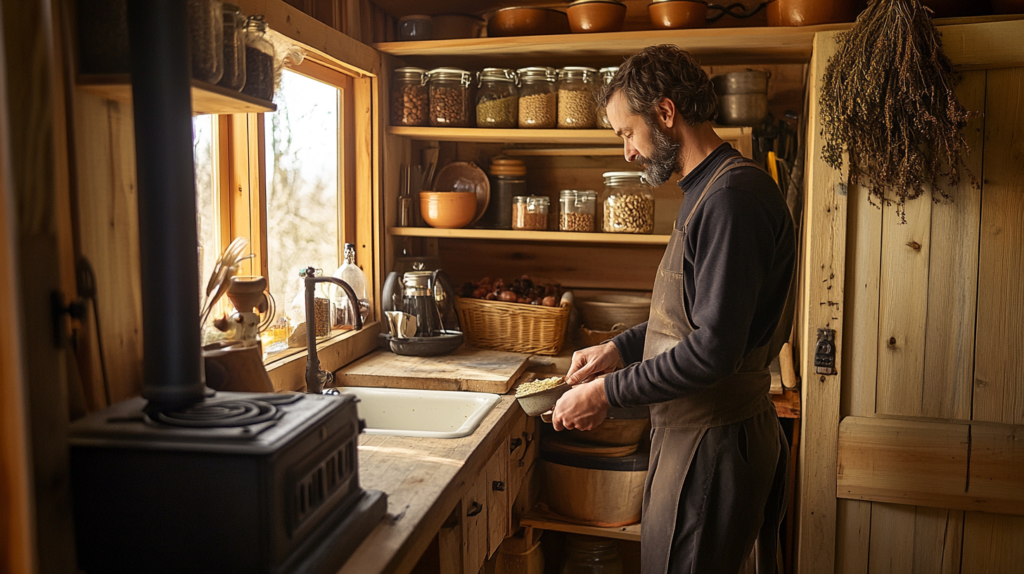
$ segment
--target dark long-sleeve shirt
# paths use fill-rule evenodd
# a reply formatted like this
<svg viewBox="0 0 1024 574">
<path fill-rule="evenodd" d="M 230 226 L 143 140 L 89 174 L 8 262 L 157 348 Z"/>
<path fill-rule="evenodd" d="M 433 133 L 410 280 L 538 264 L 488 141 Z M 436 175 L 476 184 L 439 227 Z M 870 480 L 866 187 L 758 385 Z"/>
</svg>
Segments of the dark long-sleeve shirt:
<svg viewBox="0 0 1024 574">
<path fill-rule="evenodd" d="M 737 372 L 745 357 L 754 349 L 768 343 L 780 321 L 786 303 L 795 264 L 795 235 L 793 222 L 781 192 L 768 174 L 753 167 L 728 170 L 710 189 L 688 224 L 682 265 L 685 288 L 684 304 L 695 330 L 672 349 L 642 362 L 647 323 L 639 325 L 612 339 L 627 366 L 605 377 L 606 396 L 612 406 L 646 405 L 667 401 L 704 389 L 724 377 Z M 675 226 L 679 229 L 715 171 L 726 159 L 740 155 L 730 145 L 722 144 L 679 182 L 685 194 Z"/>
</svg>

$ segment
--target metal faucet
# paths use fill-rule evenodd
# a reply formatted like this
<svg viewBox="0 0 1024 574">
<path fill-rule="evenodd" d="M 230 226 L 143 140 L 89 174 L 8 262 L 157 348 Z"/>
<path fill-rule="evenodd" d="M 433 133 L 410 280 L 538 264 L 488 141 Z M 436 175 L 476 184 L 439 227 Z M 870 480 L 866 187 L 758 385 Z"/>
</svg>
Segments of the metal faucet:
<svg viewBox="0 0 1024 574">
<path fill-rule="evenodd" d="M 333 373 L 321 369 L 316 347 L 315 310 L 314 312 L 315 287 L 317 283 L 331 283 L 337 285 L 345 291 L 355 320 L 355 330 L 361 330 L 363 324 L 357 298 L 352 288 L 343 280 L 332 277 L 316 277 L 314 268 L 310 267 L 306 269 L 304 280 L 305 292 L 305 313 L 307 344 L 307 359 L 305 377 L 307 393 L 321 394 L 325 386 L 329 386 L 334 380 Z"/>
</svg>

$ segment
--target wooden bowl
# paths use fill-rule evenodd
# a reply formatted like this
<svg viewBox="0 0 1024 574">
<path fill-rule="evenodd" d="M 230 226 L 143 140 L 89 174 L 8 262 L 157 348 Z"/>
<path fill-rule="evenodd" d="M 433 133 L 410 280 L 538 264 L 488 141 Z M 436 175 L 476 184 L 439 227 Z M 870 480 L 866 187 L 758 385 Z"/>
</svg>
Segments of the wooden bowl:
<svg viewBox="0 0 1024 574">
<path fill-rule="evenodd" d="M 498 10 L 492 14 L 487 24 L 488 36 L 496 37 L 535 35 L 568 34 L 570 30 L 567 16 L 564 12 L 550 8 L 540 7 L 511 7 Z"/>
<path fill-rule="evenodd" d="M 651 295 L 638 295 L 630 293 L 620 293 L 609 292 L 577 296 L 577 307 L 584 325 L 592 330 L 613 330 L 617 324 L 625 328 L 629 328 L 648 320 L 651 306 Z"/>
<path fill-rule="evenodd" d="M 597 427 L 589 431 L 575 430 L 569 430 L 567 436 L 575 441 L 604 446 L 625 446 L 638 444 L 646 433 L 650 419 L 618 419 L 608 418 Z"/>
<path fill-rule="evenodd" d="M 573 33 L 587 33 L 616 32 L 622 30 L 627 9 L 625 5 L 615 0 L 578 0 L 569 5 L 567 10 L 570 28 Z"/>
<path fill-rule="evenodd" d="M 544 462 L 545 487 L 544 492 L 549 509 L 571 522 L 593 526 L 610 527 L 634 524 L 640 520 L 644 486 L 648 470 L 649 456 L 646 452 L 622 457 L 606 458 L 578 456 L 541 451 Z"/>
<path fill-rule="evenodd" d="M 708 6 L 706 0 L 665 0 L 652 2 L 648 7 L 649 14 L 652 25 L 658 29 L 675 29 L 700 28 L 706 25 Z"/>
<path fill-rule="evenodd" d="M 421 213 L 425 222 L 436 228 L 461 228 L 469 224 L 475 218 L 477 201 L 475 192 L 457 192 L 453 191 L 441 192 L 426 191 L 420 193 L 420 199 Z"/>
</svg>

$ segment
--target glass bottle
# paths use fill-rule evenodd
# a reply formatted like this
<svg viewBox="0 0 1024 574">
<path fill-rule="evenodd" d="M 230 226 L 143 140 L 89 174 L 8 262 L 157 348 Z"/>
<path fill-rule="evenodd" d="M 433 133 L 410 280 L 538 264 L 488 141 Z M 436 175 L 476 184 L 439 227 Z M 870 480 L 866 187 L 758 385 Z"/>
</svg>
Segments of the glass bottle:
<svg viewBox="0 0 1024 574">
<path fill-rule="evenodd" d="M 589 190 L 561 190 L 559 200 L 560 206 L 559 231 L 584 232 L 594 232 L 597 193 Z"/>
<path fill-rule="evenodd" d="M 604 232 L 621 233 L 636 233 L 649 234 L 653 232 L 654 222 L 654 198 L 650 187 L 644 183 L 640 171 L 604 172 L 604 190 L 601 196 L 601 201 L 603 208 L 603 221 L 602 228 Z"/>
<path fill-rule="evenodd" d="M 428 92 L 425 82 L 426 70 L 414 67 L 404 67 L 394 70 L 391 91 L 391 124 L 397 126 L 427 126 L 428 110 Z"/>
<path fill-rule="evenodd" d="M 512 230 L 526 230 L 543 231 L 547 229 L 547 223 L 550 201 L 548 197 L 531 195 L 515 197 L 513 201 L 512 218 Z"/>
<path fill-rule="evenodd" d="M 597 72 L 594 68 L 580 67 L 566 67 L 559 70 L 557 128 L 587 129 L 594 128 L 597 122 L 597 113 L 594 95 Z"/>
<path fill-rule="evenodd" d="M 344 262 L 335 272 L 333 277 L 345 281 L 353 290 L 357 299 L 357 305 L 361 318 L 365 321 L 369 313 L 370 306 L 366 294 L 366 277 L 362 270 L 355 263 L 355 244 L 346 243 L 344 249 Z M 333 305 L 332 320 L 332 329 L 353 328 L 355 324 L 355 319 L 348 301 L 348 294 L 341 288 L 332 284 L 332 301 Z"/>
<path fill-rule="evenodd" d="M 427 73 L 427 82 L 429 94 L 429 118 L 431 126 L 440 127 L 470 127 L 470 95 L 469 91 L 472 81 L 472 75 L 468 71 L 455 68 L 438 68 Z"/>
<path fill-rule="evenodd" d="M 602 82 L 602 86 L 607 86 L 618 71 L 620 67 L 607 67 L 599 69 L 599 73 Z M 607 110 L 602 106 L 598 108 L 598 127 L 610 129 L 613 128 L 607 116 Z"/>
<path fill-rule="evenodd" d="M 497 156 L 492 158 L 489 170 L 490 190 L 490 198 L 486 211 L 478 223 L 479 227 L 491 229 L 511 229 L 512 223 L 512 213 L 513 197 L 527 195 L 526 172 L 524 161 L 503 156 Z"/>
<path fill-rule="evenodd" d="M 515 128 L 518 120 L 518 91 L 516 85 L 516 78 L 514 70 L 503 68 L 486 68 L 479 74 L 476 104 L 476 121 L 477 127 L 498 128 Z"/>
<path fill-rule="evenodd" d="M 245 28 L 245 52 L 246 80 L 241 93 L 263 100 L 272 101 L 274 93 L 274 60 L 275 54 L 273 46 L 266 36 L 268 28 L 261 15 L 248 17 Z"/>
<path fill-rule="evenodd" d="M 562 570 L 562 574 L 622 574 L 623 566 L 617 540 L 577 535 L 567 535 L 568 540 L 566 562 Z"/>
<path fill-rule="evenodd" d="M 555 128 L 557 117 L 557 73 L 555 69 L 544 67 L 530 67 L 517 70 L 520 83 L 519 96 L 518 124 L 520 128 Z"/>
<path fill-rule="evenodd" d="M 241 90 L 245 83 L 245 50 L 244 35 L 245 19 L 237 5 L 224 3 L 222 15 L 223 27 L 223 63 L 224 71 L 218 85 L 236 91 Z"/>
<path fill-rule="evenodd" d="M 221 0 L 187 0 L 188 35 L 192 64 L 192 75 L 195 79 L 214 84 L 219 82 L 224 71 L 223 48 L 223 13 Z"/>
</svg>

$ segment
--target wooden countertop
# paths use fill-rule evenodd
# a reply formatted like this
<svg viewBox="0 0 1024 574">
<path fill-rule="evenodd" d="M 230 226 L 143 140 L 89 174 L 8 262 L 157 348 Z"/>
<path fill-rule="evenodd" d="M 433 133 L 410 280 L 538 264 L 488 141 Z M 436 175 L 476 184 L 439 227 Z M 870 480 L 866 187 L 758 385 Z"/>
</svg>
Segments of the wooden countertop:
<svg viewBox="0 0 1024 574">
<path fill-rule="evenodd" d="M 457 439 L 439 439 L 362 435 L 359 444 L 360 483 L 365 488 L 385 491 L 388 497 L 388 513 L 356 550 L 338 574 L 407 573 L 412 569 L 457 502 L 463 495 L 496 448 L 502 432 L 516 416 L 524 416 L 513 395 L 504 395 L 471 436 Z"/>
</svg>

